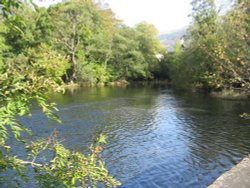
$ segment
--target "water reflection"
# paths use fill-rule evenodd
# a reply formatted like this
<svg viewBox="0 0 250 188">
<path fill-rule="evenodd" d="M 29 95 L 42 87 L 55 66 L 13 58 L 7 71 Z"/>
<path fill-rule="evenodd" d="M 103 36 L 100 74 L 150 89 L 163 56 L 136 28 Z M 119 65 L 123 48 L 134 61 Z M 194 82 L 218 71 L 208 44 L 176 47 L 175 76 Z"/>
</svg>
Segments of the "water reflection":
<svg viewBox="0 0 250 188">
<path fill-rule="evenodd" d="M 34 118 L 22 120 L 29 123 L 36 136 L 45 136 L 56 127 L 65 139 L 64 143 L 68 147 L 85 152 L 93 137 L 102 132 L 107 134 L 109 143 L 106 145 L 106 149 L 103 153 L 103 157 L 107 163 L 110 170 L 117 178 L 123 181 L 123 187 L 205 187 L 209 184 L 222 172 L 228 169 L 250 151 L 250 123 L 239 118 L 239 114 L 245 111 L 249 111 L 249 102 L 243 101 L 227 101 L 211 98 L 205 95 L 197 94 L 176 93 L 171 90 L 157 86 L 150 87 L 106 88 L 91 88 L 83 89 L 61 95 L 55 95 L 51 98 L 58 103 L 63 124 L 59 125 L 44 119 L 40 111 L 35 110 Z"/>
</svg>

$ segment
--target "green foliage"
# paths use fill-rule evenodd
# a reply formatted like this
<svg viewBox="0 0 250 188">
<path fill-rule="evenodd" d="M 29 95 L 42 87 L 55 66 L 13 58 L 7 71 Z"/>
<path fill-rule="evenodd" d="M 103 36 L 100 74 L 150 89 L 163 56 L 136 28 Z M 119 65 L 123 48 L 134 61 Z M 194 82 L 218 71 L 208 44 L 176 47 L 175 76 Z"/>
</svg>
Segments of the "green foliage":
<svg viewBox="0 0 250 188">
<path fill-rule="evenodd" d="M 152 73 L 159 62 L 155 55 L 166 51 L 157 38 L 158 33 L 154 26 L 146 23 L 140 23 L 135 28 L 131 28 L 121 25 L 119 21 L 115 19 L 114 14 L 108 9 L 102 9 L 100 5 L 91 1 L 82 1 L 74 0 L 60 3 L 47 9 L 53 24 L 52 30 L 53 30 L 52 34 L 54 42 L 53 46 L 63 54 L 70 57 L 71 69 L 68 76 L 68 81 L 89 82 L 93 84 L 111 81 L 115 78 L 118 79 L 128 79 L 132 80 L 145 79 L 149 79 L 153 78 Z"/>
<path fill-rule="evenodd" d="M 126 26 L 120 27 L 114 38 L 113 50 L 113 55 L 111 59 L 111 64 L 117 72 L 118 78 L 124 79 L 135 80 L 143 80 L 152 79 L 153 77 L 152 73 L 157 66 L 160 61 L 156 56 L 156 55 L 161 53 L 164 54 L 166 49 L 162 46 L 157 38 L 157 31 L 154 26 L 146 23 L 140 23 L 134 28 L 130 28 Z"/>
<path fill-rule="evenodd" d="M 51 31 L 50 25 L 43 20 L 50 20 L 44 9 L 40 9 L 35 6 L 32 8 L 30 4 L 22 4 L 23 9 L 17 9 L 21 4 L 19 1 L 1 1 L 4 5 L 4 16 L 0 21 L 1 29 L 0 41 L 1 53 L 0 60 L 1 64 L 0 71 L 0 132 L 0 186 L 15 187 L 21 187 L 23 181 L 29 181 L 30 171 L 34 172 L 37 180 L 36 184 L 45 187 L 95 187 L 101 183 L 108 187 L 114 187 L 121 184 L 109 175 L 104 163 L 98 156 L 102 149 L 101 144 L 105 142 L 105 137 L 101 135 L 96 144 L 91 146 L 91 150 L 90 154 L 86 155 L 66 149 L 56 138 L 57 133 L 55 130 L 48 140 L 41 140 L 33 143 L 29 147 L 23 135 L 32 133 L 26 126 L 18 121 L 18 117 L 32 114 L 31 109 L 31 105 L 36 103 L 47 117 L 56 121 L 60 122 L 55 113 L 57 110 L 54 103 L 47 102 L 46 94 L 51 91 L 63 91 L 60 85 L 62 83 L 60 77 L 64 75 L 66 71 L 70 66 L 67 56 L 54 49 L 47 38 L 42 38 L 44 31 Z M 21 158 L 15 155 L 12 147 L 8 144 L 10 139 L 28 147 L 30 154 L 28 159 Z M 39 163 L 35 160 L 40 157 L 46 160 Z M 16 178 L 12 178 L 7 176 L 10 171 Z M 96 73 L 102 74 L 98 66 Z M 48 152 L 52 154 L 52 158 L 49 158 Z"/>
<path fill-rule="evenodd" d="M 109 82 L 112 80 L 112 76 L 110 75 L 109 70 L 104 68 L 103 65 L 101 65 L 94 63 L 88 63 L 84 62 L 80 63 L 80 61 L 77 65 L 77 78 L 79 79 L 78 81 L 82 82 L 86 82 L 92 85 L 100 84 Z"/>
<path fill-rule="evenodd" d="M 4 57 L 8 51 L 10 47 L 6 44 L 6 40 L 5 40 L 4 36 L 3 36 L 0 34 L 0 72 L 1 74 L 4 68 Z M 6 27 L 4 23 L 0 20 L 0 33 L 1 33 L 5 33 L 7 28 Z"/>
<path fill-rule="evenodd" d="M 155 78 L 154 77 L 153 72 L 157 72 L 154 70 L 157 69 L 157 66 L 160 66 L 162 62 L 160 61 L 163 59 L 159 59 L 158 60 L 157 55 L 163 56 L 166 55 L 166 50 L 163 46 L 158 39 L 158 32 L 154 25 L 146 23 L 147 22 L 143 22 L 138 24 L 135 26 L 135 30 L 139 33 L 136 39 L 139 43 L 139 47 L 138 47 L 144 59 L 144 63 L 146 67 L 146 78 L 151 79 Z"/>
<path fill-rule="evenodd" d="M 10 20 L 6 21 L 7 31 L 3 33 L 6 45 L 10 47 L 9 52 L 16 55 L 23 54 L 37 60 L 41 59 L 38 64 L 48 65 L 51 70 L 47 70 L 46 74 L 56 72 L 55 77 L 62 76 L 66 82 L 88 82 L 92 84 L 106 83 L 115 79 L 142 80 L 154 79 L 158 74 L 165 74 L 160 69 L 166 65 L 155 57 L 158 54 L 165 54 L 165 49 L 160 43 L 158 39 L 158 33 L 153 25 L 145 23 L 139 23 L 133 29 L 122 25 L 120 21 L 116 19 L 114 13 L 109 9 L 103 9 L 101 5 L 93 1 L 88 1 L 72 0 L 56 4 L 47 9 L 38 7 L 33 3 L 24 3 L 19 5 L 22 9 L 14 9 L 15 15 L 19 15 L 20 20 Z M 54 59 L 49 60 L 42 57 L 46 52 L 45 47 L 52 51 Z M 63 63 L 59 64 L 54 62 L 69 60 L 70 65 L 69 67 Z M 47 63 L 43 61 L 53 61 L 54 65 Z M 65 60 L 59 58 L 60 54 Z"/>
<path fill-rule="evenodd" d="M 97 183 L 101 183 L 107 187 L 113 187 L 121 184 L 112 177 L 108 173 L 105 167 L 105 163 L 99 159 L 99 154 L 102 150 L 102 144 L 106 143 L 105 136 L 101 135 L 99 139 L 96 142 L 96 144 L 90 147 L 91 152 L 87 155 L 83 155 L 82 153 L 71 151 L 63 147 L 63 145 L 58 142 L 56 138 L 57 136 L 57 131 L 55 130 L 53 134 L 46 140 L 41 140 L 31 144 L 29 147 L 32 153 L 29 157 L 33 159 L 31 163 L 35 168 L 35 176 L 38 183 L 43 187 L 86 187 L 90 186 L 93 187 L 97 187 Z M 38 164 L 35 160 L 44 152 L 48 152 L 53 153 L 53 157 L 42 164 Z"/>
<path fill-rule="evenodd" d="M 103 39 L 106 39 L 107 36 L 101 28 L 103 27 L 102 20 L 100 14 L 100 9 L 97 4 L 92 1 L 86 1 L 72 0 L 74 1 L 69 1 L 58 4 L 52 7 L 48 11 L 52 18 L 53 28 L 53 40 L 54 38 L 56 48 L 60 50 L 70 57 L 72 72 L 70 76 L 69 80 L 74 81 L 81 79 L 82 78 L 77 78 L 77 70 L 78 62 L 86 61 L 88 60 L 91 62 L 99 62 L 100 60 L 99 53 L 95 54 L 95 52 L 100 51 L 99 46 L 96 45 L 100 42 L 101 45 Z M 94 40 L 94 37 L 99 37 L 100 41 Z"/>
<path fill-rule="evenodd" d="M 12 150 L 11 146 L 7 145 L 7 141 L 9 140 L 11 133 L 17 141 L 24 141 L 21 133 L 23 132 L 32 133 L 28 129 L 17 120 L 17 117 L 31 114 L 30 107 L 32 101 L 36 101 L 43 111 L 47 116 L 52 118 L 58 120 L 53 111 L 54 105 L 53 103 L 48 103 L 46 99 L 45 95 L 48 90 L 48 86 L 58 90 L 59 88 L 54 80 L 44 76 L 40 74 L 40 71 L 32 66 L 32 64 L 28 63 L 28 58 L 22 55 L 16 56 L 5 61 L 4 73 L 0 75 L 0 101 L 1 105 L 0 110 L 0 149 L 1 153 L 0 158 L 1 172 L 4 172 L 8 170 L 12 170 L 16 172 L 21 178 L 24 178 L 25 171 L 24 170 L 24 166 L 20 164 L 20 159 L 12 154 Z M 6 178 L 1 176 L 1 180 L 2 179 Z M 6 182 L 7 180 L 2 182 Z"/>
<path fill-rule="evenodd" d="M 146 75 L 143 62 L 144 62 L 144 58 L 142 54 L 140 52 L 138 48 L 139 44 L 135 39 L 137 34 L 135 30 L 126 26 L 122 26 L 119 30 L 114 37 L 114 41 L 113 48 L 114 49 L 111 60 L 111 63 L 114 68 L 117 72 L 117 76 L 122 79 L 128 79 L 142 77 L 142 78 Z"/>
<path fill-rule="evenodd" d="M 14 15 L 18 15 L 16 19 L 12 20 L 5 20 L 5 23 L 8 28 L 7 32 L 3 34 L 5 35 L 4 36 L 8 45 L 11 46 L 11 52 L 14 54 L 18 54 L 24 52 L 24 50 L 28 48 L 29 47 L 34 46 L 36 42 L 34 38 L 35 25 L 35 21 L 36 17 L 35 18 L 35 13 L 28 4 L 20 4 L 20 7 L 22 7 L 22 9 L 15 9 L 13 13 Z"/>
<path fill-rule="evenodd" d="M 157 58 L 156 54 L 164 54 L 165 50 L 157 38 L 158 33 L 154 26 L 146 23 L 141 23 L 132 28 L 124 26 L 115 17 L 111 10 L 102 8 L 100 4 L 90 0 L 85 1 L 79 0 L 64 1 L 48 8 L 40 8 L 31 2 L 24 2 L 13 0 L 1 0 L 3 10 L 0 21 L 0 104 L 0 182 L 5 186 L 12 186 L 21 187 L 23 181 L 29 178 L 27 174 L 32 172 L 37 180 L 36 184 L 45 187 L 96 187 L 100 184 L 109 187 L 114 187 L 121 184 L 109 175 L 104 162 L 100 159 L 99 154 L 102 150 L 102 144 L 106 142 L 105 136 L 101 135 L 99 139 L 90 148 L 90 154 L 84 154 L 66 149 L 56 138 L 56 130 L 48 139 L 35 142 L 28 146 L 23 135 L 31 134 L 30 130 L 18 121 L 18 117 L 32 115 L 31 104 L 37 104 L 47 117 L 60 122 L 55 113 L 57 110 L 54 103 L 49 103 L 45 95 L 51 91 L 64 91 L 61 87 L 63 77 L 65 82 L 87 82 L 93 84 L 104 84 L 119 79 L 142 80 L 152 79 L 166 64 Z M 14 155 L 13 148 L 8 144 L 13 135 L 16 142 L 24 144 L 29 150 L 29 158 L 25 159 Z M 15 181 L 4 175 L 10 171 L 14 173 Z"/>
<path fill-rule="evenodd" d="M 37 66 L 37 63 L 22 55 L 18 56 L 10 59 L 6 62 L 5 73 L 0 75 L 0 83 L 1 87 L 0 92 L 0 102 L 2 105 L 0 109 L 0 149 L 0 161 L 1 171 L 3 172 L 10 169 L 16 171 L 18 175 L 22 178 L 26 177 L 25 165 L 31 165 L 35 170 L 39 184 L 46 187 L 48 182 L 52 185 L 63 185 L 63 187 L 78 187 L 78 184 L 85 188 L 88 185 L 95 187 L 98 182 L 102 182 L 107 186 L 115 186 L 119 184 L 118 182 L 108 175 L 108 171 L 104 167 L 104 163 L 97 158 L 97 155 L 100 151 L 100 146 L 98 145 L 92 147 L 92 155 L 86 156 L 77 152 L 72 152 L 66 149 L 54 139 L 55 134 L 47 142 L 41 141 L 33 144 L 31 152 L 33 157 L 34 157 L 32 161 L 25 161 L 15 156 L 12 156 L 12 147 L 6 144 L 6 142 L 9 138 L 10 130 L 18 142 L 22 138 L 21 133 L 24 132 L 32 133 L 23 125 L 17 121 L 17 116 L 22 116 L 31 114 L 30 108 L 31 102 L 35 100 L 46 115 L 50 118 L 59 121 L 57 117 L 54 113 L 56 109 L 54 103 L 48 103 L 45 96 L 48 91 L 49 87 L 55 90 L 59 90 L 60 88 L 56 78 L 44 72 L 44 66 Z M 55 153 L 55 157 L 44 164 L 39 164 L 35 163 L 36 156 L 41 154 L 39 150 L 44 150 L 46 147 Z M 103 136 L 99 138 L 99 142 L 106 142 Z M 99 148 L 98 153 L 96 150 Z M 46 181 L 44 181 L 46 176 Z"/>
<path fill-rule="evenodd" d="M 50 117 L 54 117 L 51 108 L 53 108 L 54 104 L 50 104 L 46 102 L 45 94 L 48 89 L 48 84 L 52 88 L 57 90 L 60 89 L 57 83 L 52 79 L 43 75 L 40 70 L 31 64 L 29 62 L 28 58 L 20 54 L 19 56 L 9 59 L 6 62 L 4 73 L 0 75 L 0 83 L 1 87 L 0 92 L 0 102 L 3 106 L 0 108 L 1 120 L 0 126 L 2 136 L 1 139 L 1 144 L 5 144 L 5 141 L 8 137 L 8 132 L 6 126 L 8 125 L 11 129 L 15 137 L 19 138 L 21 130 L 27 130 L 21 124 L 16 121 L 16 115 L 21 116 L 25 115 L 30 114 L 30 100 L 36 100 L 44 112 Z"/>
<path fill-rule="evenodd" d="M 52 48 L 45 44 L 42 44 L 35 49 L 29 49 L 28 52 L 30 57 L 30 61 L 32 61 L 33 65 L 43 71 L 42 75 L 43 74 L 48 77 L 58 78 L 59 79 L 64 75 L 66 74 L 66 70 L 70 68 L 70 64 L 67 58 L 64 56 L 53 50 Z"/>
<path fill-rule="evenodd" d="M 17 0 L 1 0 L 0 3 L 2 5 L 1 10 L 1 12 L 5 18 L 9 18 L 10 15 L 11 17 L 12 10 L 13 8 L 17 8 L 21 5 L 21 1 Z"/>
<path fill-rule="evenodd" d="M 235 4 L 225 15 L 219 16 L 217 13 L 214 1 L 208 0 L 196 0 L 192 2 L 193 8 L 193 23 L 190 27 L 188 36 L 185 38 L 186 42 L 185 47 L 181 53 L 177 49 L 173 57 L 174 61 L 170 65 L 171 69 L 170 73 L 174 84 L 183 86 L 189 88 L 193 86 L 195 88 L 201 88 L 209 90 L 218 90 L 234 88 L 241 88 L 245 90 L 249 90 L 250 81 L 249 76 L 250 65 L 249 56 L 250 51 L 249 34 L 250 31 L 249 26 L 250 17 L 247 8 L 248 4 L 244 1 Z"/>
</svg>

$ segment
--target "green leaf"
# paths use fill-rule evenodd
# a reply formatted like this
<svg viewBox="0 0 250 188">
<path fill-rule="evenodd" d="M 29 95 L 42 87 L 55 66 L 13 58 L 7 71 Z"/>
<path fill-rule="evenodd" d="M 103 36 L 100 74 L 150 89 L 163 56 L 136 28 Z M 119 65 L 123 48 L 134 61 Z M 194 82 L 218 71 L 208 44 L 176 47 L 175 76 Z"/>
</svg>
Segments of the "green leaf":
<svg viewBox="0 0 250 188">
<path fill-rule="evenodd" d="M 102 143 L 106 144 L 107 143 L 106 139 L 106 135 L 102 134 L 101 133 L 98 139 L 98 143 Z"/>
</svg>

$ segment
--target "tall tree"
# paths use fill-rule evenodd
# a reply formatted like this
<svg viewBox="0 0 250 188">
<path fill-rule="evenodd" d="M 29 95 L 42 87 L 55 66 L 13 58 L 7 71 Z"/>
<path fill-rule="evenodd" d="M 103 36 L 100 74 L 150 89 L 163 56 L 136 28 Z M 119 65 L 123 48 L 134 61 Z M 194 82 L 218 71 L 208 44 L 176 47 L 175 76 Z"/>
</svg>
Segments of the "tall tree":
<svg viewBox="0 0 250 188">
<path fill-rule="evenodd" d="M 220 89 L 236 88 L 249 89 L 249 75 L 250 61 L 248 56 L 250 47 L 249 36 L 250 31 L 249 26 L 250 17 L 249 12 L 249 1 L 236 1 L 234 5 L 223 15 L 218 15 L 216 9 L 214 1 L 210 0 L 195 0 L 192 2 L 193 8 L 193 22 L 189 29 L 186 48 L 182 49 L 182 53 L 176 53 L 178 66 L 172 66 L 173 79 L 180 81 L 177 83 L 188 81 L 187 85 L 192 85 L 195 87 L 200 87 L 208 89 Z M 181 74 L 186 76 L 176 76 L 177 71 L 184 72 Z"/>
<path fill-rule="evenodd" d="M 49 14 L 51 15 L 53 21 L 54 31 L 54 36 L 56 44 L 58 49 L 60 49 L 70 56 L 70 58 L 72 65 L 72 73 L 69 79 L 73 81 L 73 80 L 77 81 L 77 63 L 78 59 L 85 60 L 85 55 L 87 50 L 86 45 L 92 36 L 95 29 L 96 29 L 97 25 L 95 22 L 98 18 L 96 14 L 96 10 L 97 8 L 96 4 L 91 1 L 72 0 L 72 1 L 63 2 L 51 7 L 49 10 Z"/>
</svg>

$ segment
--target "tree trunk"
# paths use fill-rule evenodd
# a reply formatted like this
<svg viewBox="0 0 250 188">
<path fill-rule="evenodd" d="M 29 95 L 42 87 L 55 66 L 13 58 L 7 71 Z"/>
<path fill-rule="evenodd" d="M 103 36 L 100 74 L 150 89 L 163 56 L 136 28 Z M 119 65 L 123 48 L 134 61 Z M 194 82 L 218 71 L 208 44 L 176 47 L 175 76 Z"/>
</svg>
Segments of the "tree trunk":
<svg viewBox="0 0 250 188">
<path fill-rule="evenodd" d="M 77 68 L 77 65 L 75 53 L 74 51 L 71 55 L 71 60 L 73 65 L 72 68 L 72 72 L 73 70 L 71 81 L 77 81 L 77 76 L 76 72 Z"/>
</svg>

